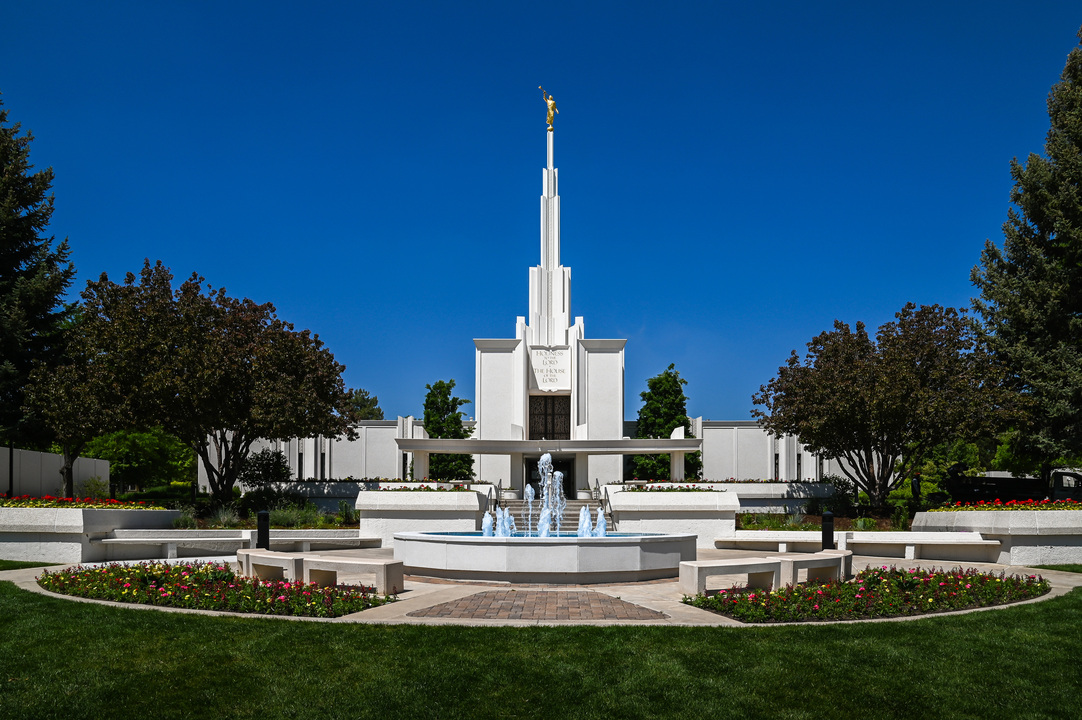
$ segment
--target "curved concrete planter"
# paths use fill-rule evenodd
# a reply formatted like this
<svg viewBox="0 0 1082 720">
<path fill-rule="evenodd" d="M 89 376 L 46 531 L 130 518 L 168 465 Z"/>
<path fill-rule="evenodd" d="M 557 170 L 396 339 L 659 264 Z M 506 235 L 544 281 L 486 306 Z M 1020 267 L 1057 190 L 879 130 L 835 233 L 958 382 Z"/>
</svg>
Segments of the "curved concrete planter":
<svg viewBox="0 0 1082 720">
<path fill-rule="evenodd" d="M 1030 510 L 988 511 L 923 512 L 916 515 L 911 529 L 926 531 L 976 531 L 986 538 L 1000 541 L 998 562 L 1021 565 L 1082 563 L 1082 511 L 1034 511 Z"/>
<path fill-rule="evenodd" d="M 85 509 L 64 508 L 0 508 L 0 559 L 42 562 L 69 563 L 98 561 L 108 559 L 106 547 L 90 541 L 100 539 L 118 529 L 147 529 L 172 528 L 173 519 L 181 515 L 178 511 L 162 510 Z"/>
<path fill-rule="evenodd" d="M 459 531 L 464 532 L 480 530 L 482 517 L 487 507 L 487 495 L 474 491 L 425 491 L 421 492 L 395 491 L 360 491 L 354 504 L 360 515 L 360 531 L 362 535 L 380 537 L 384 546 L 393 545 L 395 533 L 417 531 Z"/>
<path fill-rule="evenodd" d="M 395 559 L 403 561 L 406 572 L 438 577 L 516 582 L 567 583 L 573 584 L 634 581 L 678 576 L 679 562 L 696 559 L 695 536 L 684 534 L 592 538 L 562 537 L 558 538 L 486 537 L 478 535 L 454 535 L 423 532 L 395 533 Z"/>
</svg>

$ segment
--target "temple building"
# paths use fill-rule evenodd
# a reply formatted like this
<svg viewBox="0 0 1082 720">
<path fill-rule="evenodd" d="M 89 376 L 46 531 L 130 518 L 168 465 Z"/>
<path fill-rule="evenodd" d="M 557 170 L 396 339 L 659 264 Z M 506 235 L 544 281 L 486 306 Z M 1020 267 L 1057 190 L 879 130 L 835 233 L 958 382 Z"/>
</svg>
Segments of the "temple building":
<svg viewBox="0 0 1082 720">
<path fill-rule="evenodd" d="M 350 478 L 428 479 L 429 456 L 434 453 L 473 454 L 475 481 L 522 491 L 525 483 L 536 481 L 537 461 L 543 453 L 551 454 L 555 469 L 563 472 L 567 496 L 626 479 L 626 456 L 649 454 L 669 454 L 671 480 L 684 480 L 684 455 L 701 450 L 704 480 L 751 479 L 801 480 L 818 479 L 830 469 L 801 446 L 795 437 L 774 438 L 751 421 L 713 422 L 693 418 L 690 438 L 679 427 L 669 439 L 634 439 L 634 422 L 625 422 L 625 339 L 588 339 L 583 318 L 571 315 L 571 269 L 561 264 L 559 172 L 554 163 L 553 101 L 549 95 L 549 125 L 546 132 L 547 162 L 541 174 L 539 265 L 529 268 L 529 315 L 517 318 L 513 338 L 475 339 L 475 418 L 470 439 L 430 439 L 419 420 L 405 416 L 393 421 L 366 421 L 358 427 L 359 439 L 307 438 L 267 443 L 285 453 L 298 478 L 321 480 Z"/>
</svg>

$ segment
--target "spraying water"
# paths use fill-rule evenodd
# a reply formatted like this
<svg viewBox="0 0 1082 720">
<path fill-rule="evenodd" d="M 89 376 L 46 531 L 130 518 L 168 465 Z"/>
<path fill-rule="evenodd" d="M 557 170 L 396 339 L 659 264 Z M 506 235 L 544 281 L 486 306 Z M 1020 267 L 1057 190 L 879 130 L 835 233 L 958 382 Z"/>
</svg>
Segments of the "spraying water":
<svg viewBox="0 0 1082 720">
<path fill-rule="evenodd" d="M 607 531 L 607 523 L 601 507 L 597 508 L 597 520 L 593 535 L 595 537 L 606 537 Z"/>
<path fill-rule="evenodd" d="M 538 465 L 540 477 L 540 498 L 536 531 L 537 537 L 551 537 L 553 530 L 558 535 L 561 527 L 563 514 L 567 501 L 563 491 L 563 473 L 553 470 L 551 455 L 547 453 L 540 458 Z M 482 520 L 482 533 L 487 536 L 512 537 L 517 532 L 515 520 L 511 513 L 498 506 L 494 523 L 487 511 Z M 524 491 L 526 503 L 525 536 L 534 536 L 533 523 L 533 505 L 536 495 L 532 485 L 527 484 Z M 580 533 L 584 521 L 588 534 L 590 522 L 588 509 L 582 508 L 585 513 L 585 522 L 580 512 Z M 602 535 L 605 527 L 602 521 Z"/>
</svg>

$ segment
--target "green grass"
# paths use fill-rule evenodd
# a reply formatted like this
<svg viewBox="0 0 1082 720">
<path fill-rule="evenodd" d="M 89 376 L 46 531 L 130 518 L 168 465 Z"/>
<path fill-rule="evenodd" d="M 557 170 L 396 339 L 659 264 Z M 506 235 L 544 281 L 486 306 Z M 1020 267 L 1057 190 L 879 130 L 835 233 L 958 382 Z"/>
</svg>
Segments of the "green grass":
<svg viewBox="0 0 1082 720">
<path fill-rule="evenodd" d="M 0 571 L 2 571 L 29 568 L 48 567 L 55 565 L 57 563 L 49 563 L 33 562 L 6 560 L 0 560 Z"/>
<path fill-rule="evenodd" d="M 560 718 L 804 718 L 906 718 L 997 719 L 1082 717 L 1081 667 L 1082 589 L 1057 599 L 1003 610 L 906 622 L 818 626 L 737 628 L 579 627 L 541 628 L 372 626 L 184 615 L 114 608 L 39 596 L 0 582 L 0 718 L 259 718 Z"/>
<path fill-rule="evenodd" d="M 1067 572 L 1082 573 L 1082 564 L 1062 564 L 1058 565 L 1038 565 L 1033 567 L 1042 569 L 1057 570 Z"/>
</svg>

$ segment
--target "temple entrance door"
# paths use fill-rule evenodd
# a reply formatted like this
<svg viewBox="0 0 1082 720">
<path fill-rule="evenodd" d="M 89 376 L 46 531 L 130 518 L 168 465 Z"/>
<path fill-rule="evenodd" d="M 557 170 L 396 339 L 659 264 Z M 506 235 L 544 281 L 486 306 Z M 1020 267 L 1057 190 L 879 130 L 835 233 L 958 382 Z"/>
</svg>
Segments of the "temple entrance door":
<svg viewBox="0 0 1082 720">
<path fill-rule="evenodd" d="M 535 395 L 529 397 L 529 407 L 528 440 L 571 440 L 571 399 L 569 395 Z"/>
</svg>

